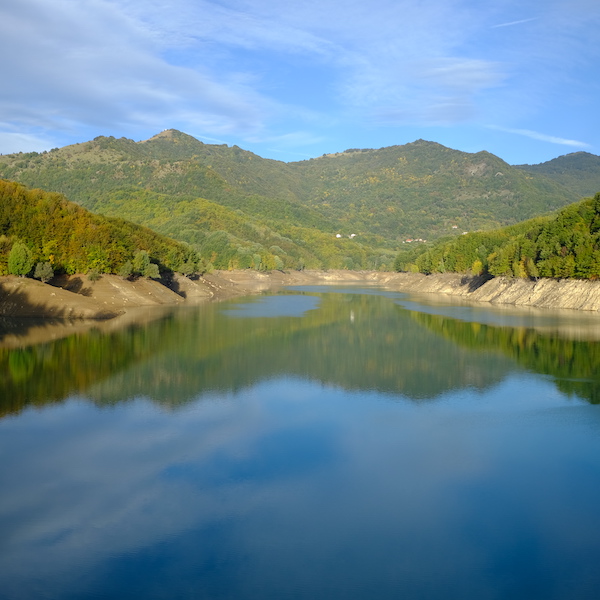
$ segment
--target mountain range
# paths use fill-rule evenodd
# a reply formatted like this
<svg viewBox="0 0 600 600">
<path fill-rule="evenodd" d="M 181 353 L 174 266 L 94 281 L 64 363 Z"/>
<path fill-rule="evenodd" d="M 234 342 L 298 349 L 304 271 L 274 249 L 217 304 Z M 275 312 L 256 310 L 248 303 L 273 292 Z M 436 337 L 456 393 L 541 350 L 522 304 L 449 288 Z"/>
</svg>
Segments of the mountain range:
<svg viewBox="0 0 600 600">
<path fill-rule="evenodd" d="M 202 256 L 220 268 L 240 267 L 389 268 L 403 240 L 430 240 L 450 235 L 508 225 L 556 210 L 600 190 L 600 157 L 580 151 L 539 165 L 510 165 L 488 152 L 466 153 L 423 140 L 380 149 L 355 149 L 298 162 L 286 163 L 263 158 L 235 146 L 205 144 L 177 130 L 167 130 L 141 143 L 125 138 L 104 137 L 42 153 L 22 153 L 0 156 L 0 177 L 61 194 L 93 212 L 124 218 L 195 246 Z"/>
</svg>

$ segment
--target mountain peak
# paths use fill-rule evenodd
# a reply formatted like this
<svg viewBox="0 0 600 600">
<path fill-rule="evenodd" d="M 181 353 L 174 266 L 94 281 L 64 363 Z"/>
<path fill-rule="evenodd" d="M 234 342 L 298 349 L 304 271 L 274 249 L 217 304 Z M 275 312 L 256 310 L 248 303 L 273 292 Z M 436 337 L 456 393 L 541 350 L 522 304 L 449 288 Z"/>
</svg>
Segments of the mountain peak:
<svg viewBox="0 0 600 600">
<path fill-rule="evenodd" d="M 202 143 L 194 137 L 175 129 L 166 129 L 150 138 L 148 140 L 144 140 L 139 143 L 145 143 L 160 140 L 183 141 L 192 141 L 196 143 Z"/>
</svg>

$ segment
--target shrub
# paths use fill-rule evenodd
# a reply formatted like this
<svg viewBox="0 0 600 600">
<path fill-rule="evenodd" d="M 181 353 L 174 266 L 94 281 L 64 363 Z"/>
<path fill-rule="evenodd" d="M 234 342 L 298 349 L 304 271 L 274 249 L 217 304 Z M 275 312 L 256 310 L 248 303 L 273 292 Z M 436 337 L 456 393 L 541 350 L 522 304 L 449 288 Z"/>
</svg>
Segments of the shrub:
<svg viewBox="0 0 600 600">
<path fill-rule="evenodd" d="M 51 279 L 54 277 L 54 271 L 50 262 L 38 262 L 35 268 L 34 275 L 35 279 L 40 279 L 43 283 L 47 283 Z"/>
</svg>

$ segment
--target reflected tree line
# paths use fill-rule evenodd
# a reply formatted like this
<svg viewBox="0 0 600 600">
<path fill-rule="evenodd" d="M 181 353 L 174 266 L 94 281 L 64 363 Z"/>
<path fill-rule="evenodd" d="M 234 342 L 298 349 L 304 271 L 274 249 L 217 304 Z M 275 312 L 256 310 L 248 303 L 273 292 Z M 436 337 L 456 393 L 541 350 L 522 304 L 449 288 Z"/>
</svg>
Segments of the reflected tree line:
<svg viewBox="0 0 600 600">
<path fill-rule="evenodd" d="M 216 392 L 234 393 L 259 381 L 279 376 L 297 376 L 348 390 L 381 392 L 393 398 L 420 401 L 433 400 L 448 391 L 465 388 L 484 389 L 496 384 L 517 367 L 554 377 L 559 390 L 597 404 L 599 400 L 600 350 L 599 345 L 543 334 L 531 329 L 498 327 L 460 321 L 442 316 L 408 311 L 388 298 L 379 295 L 320 293 L 320 306 L 301 317 L 233 318 L 223 304 L 211 304 L 192 310 L 179 310 L 160 320 L 105 334 L 95 331 L 17 350 L 0 349 L 0 415 L 15 414 L 28 407 L 48 405 L 76 395 L 103 406 L 143 397 L 171 409 L 201 399 L 203 395 Z M 234 302 L 260 302 L 259 297 Z"/>
<path fill-rule="evenodd" d="M 552 376 L 555 384 L 560 391 L 569 396 L 577 396 L 593 404 L 600 404 L 600 345 L 596 342 L 568 339 L 552 334 L 541 334 L 533 329 L 522 327 L 500 327 L 484 325 L 479 323 L 468 323 L 441 316 L 422 313 L 413 313 L 414 319 L 445 339 L 450 340 L 463 348 L 486 351 L 493 347 L 507 357 L 511 358 L 522 367 L 532 372 Z"/>
</svg>

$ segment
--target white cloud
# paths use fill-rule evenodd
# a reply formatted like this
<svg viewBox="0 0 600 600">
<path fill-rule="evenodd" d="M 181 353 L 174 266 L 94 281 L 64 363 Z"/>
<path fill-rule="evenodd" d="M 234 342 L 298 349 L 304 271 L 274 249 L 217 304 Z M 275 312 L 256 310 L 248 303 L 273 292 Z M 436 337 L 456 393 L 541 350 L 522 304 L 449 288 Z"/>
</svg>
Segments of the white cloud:
<svg viewBox="0 0 600 600">
<path fill-rule="evenodd" d="M 0 113 L 8 125 L 4 131 L 49 139 L 87 139 L 100 133 L 142 138 L 172 126 L 199 137 L 265 143 L 295 131 L 306 131 L 306 139 L 323 140 L 330 133 L 334 120 L 341 130 L 363 125 L 377 134 L 376 126 L 401 125 L 452 125 L 487 121 L 507 124 L 543 113 L 578 87 L 580 95 L 586 94 L 578 69 L 583 69 L 590 87 L 599 56 L 600 5 L 592 0 L 548 0 L 542 10 L 509 0 L 490 6 L 473 4 L 471 0 L 312 0 L 282 2 L 270 0 L 84 0 L 22 0 L 0 8 L 0 53 L 12 57 L 0 66 L 5 85 L 0 100 Z M 4 137 L 5 144 L 20 142 L 15 136 Z"/>
<path fill-rule="evenodd" d="M 160 129 L 166 116 L 171 121 L 187 122 L 212 132 L 255 131 L 262 126 L 261 105 L 266 103 L 257 92 L 230 73 L 219 77 L 199 67 L 192 68 L 169 64 L 154 45 L 156 37 L 151 28 L 145 28 L 143 23 L 133 20 L 111 3 L 92 0 L 86 2 L 56 1 L 51 6 L 40 0 L 26 0 L 0 21 L 0 53 L 13 58 L 3 64 L 3 78 L 12 85 L 4 87 L 0 106 L 4 119 L 25 128 L 34 126 L 57 130 L 79 129 L 82 125 L 102 127 L 123 127 L 141 125 Z"/>
<path fill-rule="evenodd" d="M 528 137 L 532 139 L 562 145 L 576 147 L 591 147 L 588 143 L 575 140 L 567 139 L 555 136 L 549 135 L 526 129 L 522 129 L 508 128 L 496 126 L 488 126 L 488 128 L 512 134 Z"/>
</svg>

